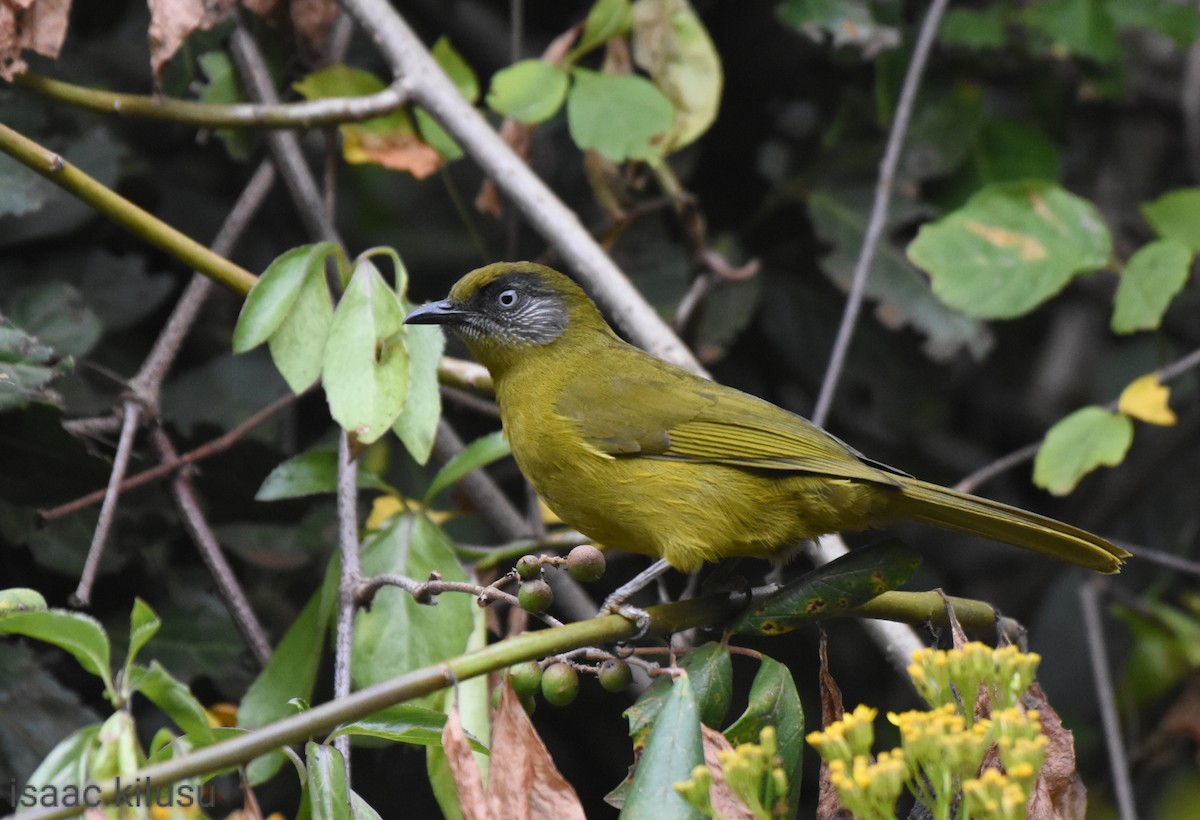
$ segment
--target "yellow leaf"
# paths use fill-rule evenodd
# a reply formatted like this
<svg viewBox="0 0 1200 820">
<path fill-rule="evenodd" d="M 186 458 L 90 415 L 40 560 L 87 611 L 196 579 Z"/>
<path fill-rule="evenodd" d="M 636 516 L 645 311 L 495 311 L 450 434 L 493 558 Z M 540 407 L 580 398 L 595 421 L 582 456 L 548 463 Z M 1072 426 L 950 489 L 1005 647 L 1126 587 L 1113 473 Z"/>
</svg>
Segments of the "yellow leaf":
<svg viewBox="0 0 1200 820">
<path fill-rule="evenodd" d="M 418 501 L 400 496 L 387 494 L 376 497 L 372 504 L 372 508 L 365 525 L 367 530 L 376 530 L 382 528 L 394 516 L 424 509 Z M 434 523 L 440 525 L 453 517 L 453 513 L 445 511 L 424 508 L 427 516 Z"/>
<path fill-rule="evenodd" d="M 1123 391 L 1119 400 L 1118 411 L 1124 414 L 1147 423 L 1165 426 L 1173 426 L 1178 420 L 1169 405 L 1169 388 L 1159 382 L 1157 376 L 1151 373 L 1134 380 Z"/>
</svg>

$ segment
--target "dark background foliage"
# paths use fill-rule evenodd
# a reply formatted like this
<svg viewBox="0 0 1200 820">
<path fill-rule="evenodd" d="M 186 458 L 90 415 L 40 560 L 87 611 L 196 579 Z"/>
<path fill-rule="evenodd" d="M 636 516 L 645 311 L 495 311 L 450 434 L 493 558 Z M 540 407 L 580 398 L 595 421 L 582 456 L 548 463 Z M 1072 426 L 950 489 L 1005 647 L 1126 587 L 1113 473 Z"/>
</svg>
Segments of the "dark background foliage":
<svg viewBox="0 0 1200 820">
<path fill-rule="evenodd" d="M 810 411 L 826 367 L 886 135 L 886 120 L 908 56 L 907 46 L 871 54 L 861 42 L 835 44 L 826 29 L 811 36 L 785 20 L 777 2 L 695 3 L 724 61 L 725 88 L 721 112 L 710 132 L 671 160 L 706 221 L 710 243 L 734 262 L 761 261 L 754 280 L 718 286 L 687 334 L 717 378 L 803 414 Z M 1122 261 L 1151 236 L 1138 207 L 1168 190 L 1197 183 L 1200 146 L 1180 102 L 1197 91 L 1184 68 L 1194 55 L 1151 26 L 1122 27 L 1113 43 L 1057 39 L 1030 25 L 1007 27 L 1001 42 L 986 49 L 945 41 L 933 52 L 901 170 L 884 255 L 901 253 L 920 223 L 962 203 L 981 183 L 1014 175 L 1049 176 L 1099 206 Z M 916 303 L 872 301 L 856 334 L 829 428 L 865 453 L 927 479 L 948 483 L 1041 436 L 1052 423 L 1081 404 L 1109 402 L 1132 379 L 1200 346 L 1196 283 L 1188 283 L 1156 333 L 1117 338 L 1107 327 L 1116 274 L 1102 272 L 1077 281 L 1051 302 L 1021 319 L 962 327 L 949 312 L 908 322 Z M 94 525 L 95 509 L 43 523 L 36 512 L 103 486 L 112 454 L 109 438 L 79 439 L 62 432 L 61 419 L 102 414 L 118 400 L 187 280 L 188 271 L 49 186 L 40 184 L 0 216 L 0 313 L 74 360 L 36 402 L 0 414 L 0 585 L 36 587 L 54 607 L 68 605 Z M 189 236 L 209 242 L 264 151 L 262 135 L 242 135 L 236 153 L 216 134 L 174 124 L 95 116 L 8 86 L 0 88 L 0 119 L 64 155 Z M 164 633 L 147 649 L 208 703 L 238 700 L 256 671 L 161 485 L 127 493 L 89 611 L 122 636 L 133 595 L 144 597 L 164 618 Z M 253 494 L 273 465 L 332 437 L 324 399 L 312 395 L 197 471 L 198 490 L 258 614 L 278 637 L 316 587 L 334 543 L 331 499 L 255 503 Z M 1021 552 L 920 528 L 900 532 L 927 557 L 912 586 L 988 600 L 1029 627 L 1047 693 L 1075 733 L 1080 765 L 1096 806 L 1107 803 L 1107 777 L 1075 590 L 1085 574 Z M 513 215 L 495 221 L 469 207 L 483 178 L 469 160 L 459 160 L 425 181 L 372 166 L 336 166 L 337 222 L 352 253 L 377 243 L 396 246 L 411 272 L 413 300 L 438 297 L 467 269 L 500 258 L 550 259 L 545 242 Z M 990 481 L 980 492 L 1128 542 L 1193 557 L 1196 547 L 1197 412 L 1193 377 L 1174 384 L 1175 428 L 1140 428 L 1124 465 L 1086 477 L 1074 495 L 1057 500 L 1033 487 L 1027 463 Z M 286 390 L 264 351 L 232 357 L 229 339 L 241 302 L 223 291 L 210 299 L 163 391 L 162 421 L 182 452 L 223 433 Z M 0 808 L 10 779 L 22 781 L 59 738 L 107 711 L 91 679 L 57 650 L 22 642 L 0 642 Z M 631 760 L 621 699 L 592 686 L 568 709 L 540 705 L 534 720 L 594 817 Z M 58 62 L 33 61 L 36 70 L 89 86 L 150 93 L 144 2 L 76 3 L 66 51 Z M 671 314 L 694 274 L 678 216 L 664 207 L 641 216 L 617 239 L 611 255 L 661 311 Z M 397 4 L 428 42 L 446 34 L 483 80 L 511 61 L 507 4 L 460 0 Z M 850 703 L 908 709 L 913 696 L 852 622 L 830 624 L 832 666 Z M 591 227 L 606 227 L 561 115 L 535 134 L 531 164 Z M 436 813 L 418 750 L 356 755 L 356 780 L 376 808 L 402 792 L 410 817 Z M 1169 665 L 1125 668 L 1123 706 L 1137 712 L 1129 748 L 1138 754 L 1189 673 Z M 282 188 L 274 193 L 231 258 L 253 271 L 307 239 Z M 1138 790 L 1161 812 L 1199 788 L 1193 761 L 1170 741 L 1163 755 L 1138 757 Z M 523 56 L 532 56 L 587 13 L 585 3 L 525 2 Z M 165 74 L 164 94 L 191 97 L 206 83 L 196 58 L 224 43 L 225 26 L 193 37 Z M 753 644 L 789 664 L 816 721 L 814 632 Z M 285 28 L 254 24 L 284 88 L 309 70 Z M 1116 599 L 1133 601 L 1149 587 L 1165 598 L 1179 581 L 1135 563 L 1114 584 Z M 417 497 L 429 477 L 396 446 L 379 458 L 393 484 Z M 926 4 L 908 3 L 874 10 L 909 43 Z M 495 421 L 449 402 L 446 417 L 467 439 L 493 428 Z M 347 62 L 387 76 L 366 37 L 357 34 Z M 0 190 L 22 191 L 28 176 L 3 158 Z M 1125 664 L 1129 631 L 1109 620 L 1110 651 Z M 468 516 L 450 527 L 467 541 L 495 540 Z M 524 491 L 511 463 L 492 469 L 518 500 Z M 322 163 L 327 136 L 318 130 L 303 137 L 314 164 Z M 1138 676 L 1166 675 L 1167 690 L 1143 699 Z M 263 796 L 264 807 L 291 809 L 288 783 Z M 151 463 L 148 443 L 139 440 L 134 466 Z M 646 177 L 641 202 L 660 195 Z M 631 571 L 633 559 L 614 559 L 615 572 Z"/>
</svg>

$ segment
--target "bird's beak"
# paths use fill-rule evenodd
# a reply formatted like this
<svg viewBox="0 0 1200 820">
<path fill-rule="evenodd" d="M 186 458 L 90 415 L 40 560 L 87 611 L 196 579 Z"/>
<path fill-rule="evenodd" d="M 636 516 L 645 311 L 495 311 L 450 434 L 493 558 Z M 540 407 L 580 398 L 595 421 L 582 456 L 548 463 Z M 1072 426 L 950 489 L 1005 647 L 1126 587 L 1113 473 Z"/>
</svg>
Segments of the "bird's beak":
<svg viewBox="0 0 1200 820">
<path fill-rule="evenodd" d="M 454 303 L 449 300 L 436 301 L 420 307 L 411 312 L 404 320 L 405 324 L 457 324 L 466 313 L 456 307 Z"/>
</svg>

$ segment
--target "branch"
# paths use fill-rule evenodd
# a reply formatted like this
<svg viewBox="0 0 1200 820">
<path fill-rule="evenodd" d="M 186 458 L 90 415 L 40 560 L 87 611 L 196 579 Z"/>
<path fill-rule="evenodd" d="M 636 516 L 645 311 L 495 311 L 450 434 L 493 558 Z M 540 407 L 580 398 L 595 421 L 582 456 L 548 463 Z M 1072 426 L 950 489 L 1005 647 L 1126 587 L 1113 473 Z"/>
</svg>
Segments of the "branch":
<svg viewBox="0 0 1200 820">
<path fill-rule="evenodd" d="M 557 250 L 634 342 L 657 356 L 702 373 L 699 363 L 601 248 L 572 212 L 549 188 L 503 141 L 475 108 L 465 100 L 409 26 L 385 0 L 343 0 L 343 6 L 373 38 L 384 57 L 414 99 L 442 125 L 524 215 L 531 225 Z"/>
<path fill-rule="evenodd" d="M 921 26 L 916 46 L 908 66 L 880 168 L 871 214 L 865 234 L 864 243 L 857 262 L 844 312 L 812 418 L 819 427 L 825 424 L 840 377 L 850 342 L 854 332 L 864 296 L 866 283 L 887 220 L 892 189 L 913 107 L 925 67 L 948 0 L 933 0 Z"/>
<path fill-rule="evenodd" d="M 363 121 L 389 113 L 407 104 L 409 98 L 399 83 L 373 94 L 359 97 L 332 98 L 293 103 L 246 104 L 215 104 L 153 96 L 118 93 L 84 87 L 33 74 L 17 76 L 15 83 L 55 100 L 100 113 L 162 120 L 208 128 L 234 127 L 251 128 L 300 129 Z"/>
<path fill-rule="evenodd" d="M 1027 445 L 1000 458 L 965 477 L 955 485 L 955 489 L 964 492 L 972 492 L 979 486 L 1002 472 L 1034 459 L 1044 442 L 1044 437 L 1036 442 Z M 1186 373 L 1200 366 L 1200 347 L 1154 372 L 1160 384 L 1165 384 Z M 1105 409 L 1115 412 L 1119 406 L 1119 397 L 1104 405 Z"/>
<path fill-rule="evenodd" d="M 242 296 L 248 292 L 256 280 L 254 274 L 213 252 L 155 217 L 105 186 L 62 157 L 0 123 L 0 149 L 47 179 L 75 196 L 146 242 Z"/>
<path fill-rule="evenodd" d="M 151 783 L 158 789 L 181 780 L 238 765 L 265 753 L 328 733 L 338 725 L 363 718 L 386 707 L 447 688 L 460 682 L 525 661 L 534 660 L 586 646 L 611 644 L 633 637 L 637 630 L 633 623 L 618 615 L 609 615 L 559 627 L 521 634 L 476 651 L 386 681 L 263 727 L 195 751 L 98 784 L 100 801 L 111 802 L 117 796 L 121 783 Z M 691 627 L 721 623 L 745 601 L 745 596 L 719 595 L 649 608 L 651 632 L 665 636 Z M 52 820 L 76 816 L 88 807 L 81 805 L 34 809 L 21 814 L 22 820 Z"/>
</svg>

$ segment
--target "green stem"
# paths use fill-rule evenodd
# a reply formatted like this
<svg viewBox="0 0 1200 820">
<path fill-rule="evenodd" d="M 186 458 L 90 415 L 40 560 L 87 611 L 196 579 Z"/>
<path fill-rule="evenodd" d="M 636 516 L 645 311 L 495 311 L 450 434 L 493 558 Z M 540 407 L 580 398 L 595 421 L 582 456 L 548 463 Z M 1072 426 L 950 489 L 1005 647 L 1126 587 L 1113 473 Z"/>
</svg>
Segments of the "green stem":
<svg viewBox="0 0 1200 820">
<path fill-rule="evenodd" d="M 842 616 L 851 616 L 887 620 L 916 625 L 931 622 L 942 628 L 949 626 L 946 610 L 946 601 L 950 602 L 959 621 L 966 632 L 978 635 L 993 635 L 1000 632 L 1016 643 L 1025 630 L 1018 622 L 1011 618 L 1004 617 L 991 605 L 981 601 L 942 595 L 936 591 L 918 592 L 891 591 L 882 594 L 860 606 L 838 614 Z"/>
<path fill-rule="evenodd" d="M 296 103 L 264 104 L 237 103 L 219 104 L 113 92 L 76 85 L 32 74 L 17 76 L 14 83 L 61 102 L 101 113 L 164 120 L 210 128 L 226 127 L 295 129 L 337 125 L 343 123 L 364 121 L 393 111 L 407 103 L 409 95 L 397 84 L 377 93 L 358 97 L 328 98 Z"/>
<path fill-rule="evenodd" d="M 36 172 L 91 206 L 140 238 L 243 297 L 257 280 L 253 274 L 219 255 L 173 228 L 105 186 L 55 153 L 0 123 L 0 149 Z"/>
<path fill-rule="evenodd" d="M 325 734 L 344 722 L 357 720 L 382 709 L 512 665 L 585 646 L 609 644 L 633 637 L 637 627 L 620 615 L 607 615 L 550 629 L 524 633 L 470 653 L 394 678 L 230 739 L 197 750 L 189 754 L 122 775 L 124 784 L 138 782 L 160 788 L 184 779 L 242 764 L 270 751 Z M 666 635 L 698 626 L 717 624 L 732 615 L 736 607 L 736 598 L 720 595 L 653 607 L 648 611 L 651 617 L 650 632 Z M 76 816 L 88 806 L 64 806 L 21 812 L 21 820 L 47 820 Z M 118 780 L 100 782 L 98 799 L 108 803 L 116 796 Z"/>
</svg>

